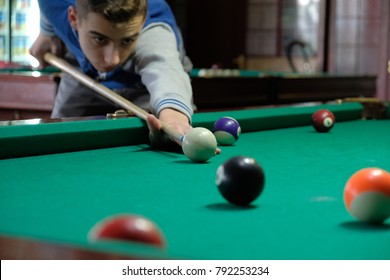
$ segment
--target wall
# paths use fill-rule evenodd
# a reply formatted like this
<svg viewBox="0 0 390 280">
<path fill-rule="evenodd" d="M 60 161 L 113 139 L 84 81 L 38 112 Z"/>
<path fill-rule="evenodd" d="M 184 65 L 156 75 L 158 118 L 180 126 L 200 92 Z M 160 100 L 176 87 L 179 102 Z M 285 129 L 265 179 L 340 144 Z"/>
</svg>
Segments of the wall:
<svg viewBox="0 0 390 280">
<path fill-rule="evenodd" d="M 381 0 L 334 0 L 332 7 L 332 24 L 331 31 L 330 52 L 329 71 L 344 74 L 357 74 L 361 75 L 378 73 L 381 38 L 380 39 L 382 17 L 381 12 Z"/>
<path fill-rule="evenodd" d="M 313 0 L 309 1 L 291 0 L 249 0 L 247 8 L 246 45 L 246 68 L 288 72 L 292 71 L 286 56 L 289 44 L 297 40 L 306 44 L 308 53 L 311 58 L 310 60 L 312 71 L 316 72 L 320 70 L 322 66 L 323 40 L 324 32 L 323 28 L 324 24 L 324 0 Z M 292 56 L 296 66 L 302 65 L 302 54 L 298 48 L 293 48 Z"/>
</svg>

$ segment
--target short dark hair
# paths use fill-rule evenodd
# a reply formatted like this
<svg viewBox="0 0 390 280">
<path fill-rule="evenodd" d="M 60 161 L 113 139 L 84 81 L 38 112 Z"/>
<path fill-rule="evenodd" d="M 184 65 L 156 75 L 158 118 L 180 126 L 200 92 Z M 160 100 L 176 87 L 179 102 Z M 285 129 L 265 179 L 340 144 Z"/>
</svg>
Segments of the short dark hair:
<svg viewBox="0 0 390 280">
<path fill-rule="evenodd" d="M 78 14 L 81 18 L 86 18 L 89 12 L 93 12 L 102 15 L 107 20 L 116 23 L 121 23 L 126 22 L 131 20 L 135 17 L 140 15 L 146 18 L 147 8 L 147 0 L 76 0 L 75 7 Z"/>
</svg>

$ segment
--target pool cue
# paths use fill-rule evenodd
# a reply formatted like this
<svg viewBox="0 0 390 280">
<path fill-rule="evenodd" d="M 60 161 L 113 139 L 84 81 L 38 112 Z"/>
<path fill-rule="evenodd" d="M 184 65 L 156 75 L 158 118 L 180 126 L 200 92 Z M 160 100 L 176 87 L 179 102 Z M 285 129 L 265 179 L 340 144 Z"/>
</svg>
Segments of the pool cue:
<svg viewBox="0 0 390 280">
<path fill-rule="evenodd" d="M 341 99 L 337 99 L 335 100 L 337 104 L 352 102 L 369 103 L 378 103 L 385 102 L 380 99 L 375 97 L 346 97 L 348 98 Z"/>
<path fill-rule="evenodd" d="M 95 91 L 120 106 L 124 109 L 133 113 L 140 118 L 146 121 L 149 113 L 144 110 L 105 86 L 96 81 L 85 74 L 80 72 L 67 62 L 51 53 L 45 53 L 44 58 L 47 62 L 67 73 L 74 78 L 89 88 Z M 162 130 L 167 134 L 170 139 L 175 141 L 180 145 L 183 139 L 183 135 L 169 126 L 163 122 L 159 120 Z"/>
</svg>

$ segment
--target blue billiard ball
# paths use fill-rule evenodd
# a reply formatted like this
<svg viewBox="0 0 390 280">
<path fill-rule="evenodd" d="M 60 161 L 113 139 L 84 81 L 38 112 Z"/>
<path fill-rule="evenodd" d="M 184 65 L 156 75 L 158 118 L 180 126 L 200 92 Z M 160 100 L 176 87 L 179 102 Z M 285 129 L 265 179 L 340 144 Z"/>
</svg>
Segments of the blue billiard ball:
<svg viewBox="0 0 390 280">
<path fill-rule="evenodd" d="M 221 145 L 232 145 L 238 140 L 241 133 L 241 129 L 240 125 L 236 119 L 229 117 L 222 117 L 215 122 L 213 126 L 213 132 L 216 138 L 217 142 Z"/>
</svg>

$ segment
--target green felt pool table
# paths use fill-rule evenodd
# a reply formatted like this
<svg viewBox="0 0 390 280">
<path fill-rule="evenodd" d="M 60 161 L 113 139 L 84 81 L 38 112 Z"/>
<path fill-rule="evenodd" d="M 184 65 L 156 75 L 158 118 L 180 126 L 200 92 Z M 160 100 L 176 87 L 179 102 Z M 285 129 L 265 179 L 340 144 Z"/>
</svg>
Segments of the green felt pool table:
<svg viewBox="0 0 390 280">
<path fill-rule="evenodd" d="M 346 211 L 343 200 L 343 189 L 348 178 L 359 169 L 373 166 L 390 170 L 390 129 L 389 112 L 385 113 L 385 119 L 361 120 L 363 107 L 359 102 L 316 106 L 270 108 L 217 112 L 198 113 L 194 115 L 194 125 L 210 128 L 215 120 L 223 116 L 235 117 L 241 124 L 243 133 L 233 146 L 222 147 L 222 153 L 205 163 L 192 163 L 180 152 L 151 150 L 147 143 L 147 129 L 139 118 L 89 120 L 0 127 L 0 259 L 24 258 L 53 259 L 84 258 L 209 259 L 265 259 L 270 260 L 313 259 L 390 259 L 390 225 L 388 221 L 380 225 L 371 225 L 358 222 Z M 216 171 L 219 165 L 235 155 L 245 155 L 255 158 L 264 169 L 266 179 L 263 194 L 249 207 L 238 207 L 228 204 L 219 193 L 215 183 Z M 87 239 L 88 232 L 95 223 L 104 218 L 119 213 L 129 213 L 141 215 L 154 221 L 163 232 L 168 246 L 164 249 L 130 242 L 111 242 L 89 243 Z M 317 133 L 311 125 L 311 114 L 319 108 L 331 109 L 336 117 L 336 124 L 329 133 Z"/>
</svg>

